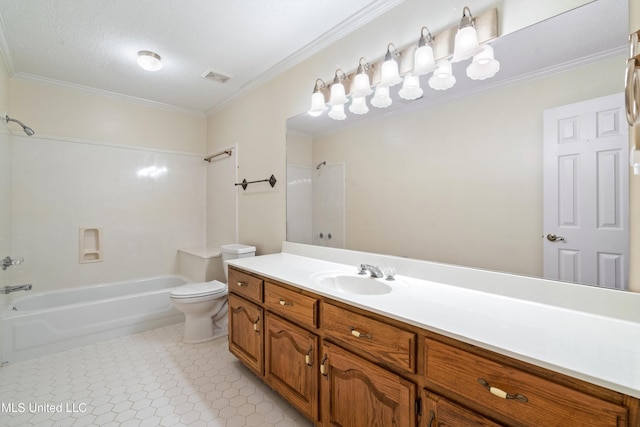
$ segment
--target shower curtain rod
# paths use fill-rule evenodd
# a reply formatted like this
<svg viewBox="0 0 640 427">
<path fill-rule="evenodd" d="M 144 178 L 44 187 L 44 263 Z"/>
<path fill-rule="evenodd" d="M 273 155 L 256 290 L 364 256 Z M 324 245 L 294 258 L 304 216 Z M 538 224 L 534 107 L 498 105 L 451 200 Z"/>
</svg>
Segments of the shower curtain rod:
<svg viewBox="0 0 640 427">
<path fill-rule="evenodd" d="M 229 150 L 225 150 L 215 154 L 209 156 L 203 159 L 211 164 L 211 160 L 216 157 L 223 155 L 231 156 L 232 155 L 232 151 L 230 148 Z"/>
</svg>

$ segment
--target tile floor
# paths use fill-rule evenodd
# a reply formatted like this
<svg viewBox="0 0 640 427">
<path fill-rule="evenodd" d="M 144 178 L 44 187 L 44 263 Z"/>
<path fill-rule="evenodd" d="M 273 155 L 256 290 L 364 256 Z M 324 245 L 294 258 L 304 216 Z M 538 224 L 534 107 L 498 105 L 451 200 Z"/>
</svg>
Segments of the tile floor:
<svg viewBox="0 0 640 427">
<path fill-rule="evenodd" d="M 190 426 L 233 427 L 248 426 L 271 427 L 290 427 L 311 426 L 313 425 L 242 365 L 228 352 L 226 338 L 200 344 L 190 345 L 181 342 L 183 324 L 174 325 L 8 365 L 0 369 L 0 426 Z"/>
</svg>

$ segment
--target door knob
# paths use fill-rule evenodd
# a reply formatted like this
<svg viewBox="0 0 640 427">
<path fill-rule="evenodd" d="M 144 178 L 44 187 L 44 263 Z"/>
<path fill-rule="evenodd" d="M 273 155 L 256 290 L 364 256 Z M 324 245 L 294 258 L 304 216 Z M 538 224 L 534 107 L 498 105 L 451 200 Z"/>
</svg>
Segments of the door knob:
<svg viewBox="0 0 640 427">
<path fill-rule="evenodd" d="M 554 234 L 547 234 L 546 239 L 552 242 L 561 241 L 565 241 L 564 237 L 558 236 L 557 236 Z"/>
</svg>

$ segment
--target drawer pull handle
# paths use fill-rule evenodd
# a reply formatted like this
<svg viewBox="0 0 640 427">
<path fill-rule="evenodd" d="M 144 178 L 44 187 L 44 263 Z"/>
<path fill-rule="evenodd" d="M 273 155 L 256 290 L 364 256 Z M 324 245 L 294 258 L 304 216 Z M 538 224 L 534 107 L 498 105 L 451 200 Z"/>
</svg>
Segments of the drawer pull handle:
<svg viewBox="0 0 640 427">
<path fill-rule="evenodd" d="M 325 354 L 321 362 L 320 367 L 320 373 L 325 377 L 329 376 L 328 375 L 325 368 L 325 363 L 329 357 Z"/>
<path fill-rule="evenodd" d="M 355 328 L 351 327 L 350 329 L 353 336 L 360 338 L 372 339 L 372 337 L 371 335 L 366 333 L 362 333 L 356 330 Z"/>
<path fill-rule="evenodd" d="M 260 332 L 258 327 L 259 319 L 260 321 L 259 317 L 253 324 L 253 328 L 256 333 L 259 333 Z"/>
<path fill-rule="evenodd" d="M 312 366 L 312 362 L 311 358 L 312 348 L 310 348 L 305 356 L 305 362 L 308 366 Z"/>
<path fill-rule="evenodd" d="M 237 286 L 242 287 L 246 287 L 249 285 L 245 282 L 238 281 L 237 284 Z"/>
<path fill-rule="evenodd" d="M 293 306 L 293 303 L 291 302 L 285 301 L 285 300 L 281 298 L 279 301 L 279 304 L 282 306 Z"/>
<path fill-rule="evenodd" d="M 529 402 L 526 396 L 519 394 L 511 394 L 504 391 L 498 388 L 490 386 L 488 382 L 482 378 L 478 378 L 478 383 L 482 385 L 494 395 L 504 399 L 517 400 L 523 402 Z"/>
</svg>

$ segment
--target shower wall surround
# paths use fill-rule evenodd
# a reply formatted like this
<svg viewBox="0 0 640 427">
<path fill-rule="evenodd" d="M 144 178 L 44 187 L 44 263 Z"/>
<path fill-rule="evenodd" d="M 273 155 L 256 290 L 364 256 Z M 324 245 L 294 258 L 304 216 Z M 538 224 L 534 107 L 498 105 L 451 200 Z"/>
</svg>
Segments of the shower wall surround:
<svg viewBox="0 0 640 427">
<path fill-rule="evenodd" d="M 203 246 L 205 242 L 206 169 L 201 155 L 132 147 L 99 144 L 83 141 L 40 138 L 36 137 L 14 137 L 11 146 L 11 219 L 12 255 L 25 257 L 25 264 L 14 273 L 13 282 L 31 282 L 36 292 L 142 277 L 176 273 L 177 248 Z M 79 263 L 78 233 L 80 228 L 102 228 L 101 262 Z"/>
<path fill-rule="evenodd" d="M 11 247 L 10 241 L 11 223 L 11 208 L 10 197 L 11 181 L 10 144 L 11 136 L 0 131 L 0 259 L 10 255 Z M 11 272 L 1 271 L 0 272 L 6 274 L 0 274 L 0 287 L 9 285 L 8 277 Z"/>
</svg>

